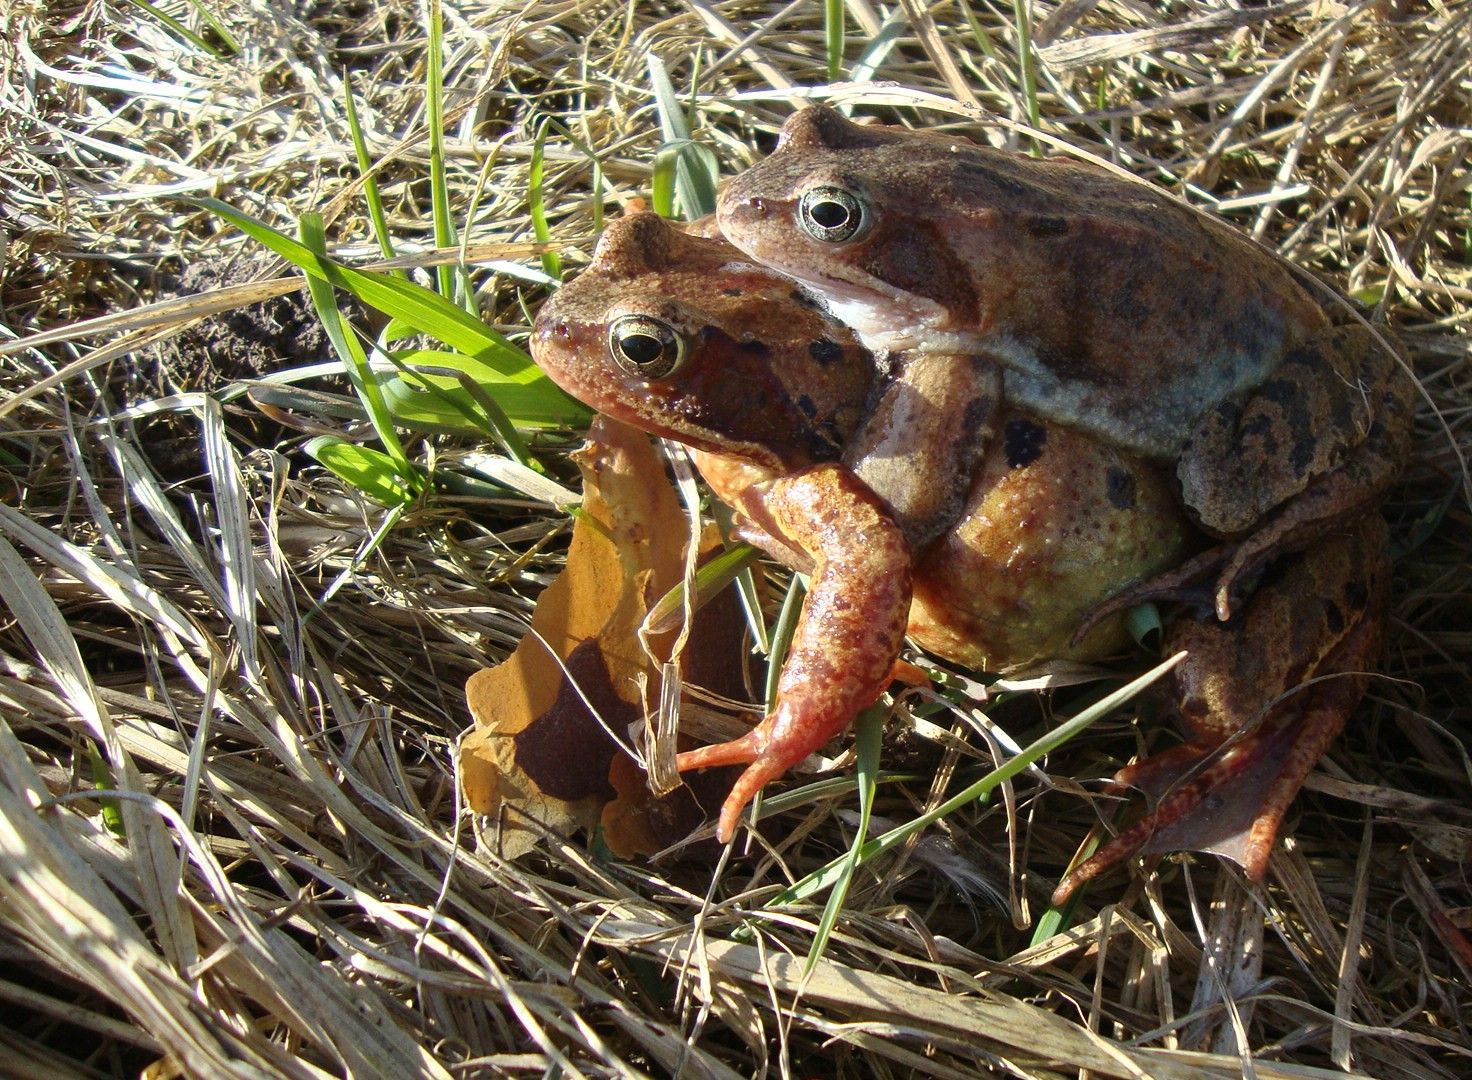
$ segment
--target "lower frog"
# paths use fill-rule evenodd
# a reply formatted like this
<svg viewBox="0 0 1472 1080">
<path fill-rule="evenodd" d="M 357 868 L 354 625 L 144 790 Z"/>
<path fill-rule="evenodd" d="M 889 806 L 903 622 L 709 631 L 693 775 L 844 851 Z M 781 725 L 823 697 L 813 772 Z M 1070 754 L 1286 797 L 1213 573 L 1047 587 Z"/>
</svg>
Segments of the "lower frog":
<svg viewBox="0 0 1472 1080">
<path fill-rule="evenodd" d="M 531 345 L 538 364 L 566 390 L 609 415 L 691 446 L 712 489 L 738 511 L 741 535 L 813 579 L 771 714 L 744 738 L 680 755 L 681 769 L 736 763 L 748 765 L 722 810 L 717 834 L 729 840 L 750 797 L 849 724 L 887 685 L 905 633 L 939 656 L 979 669 L 1006 670 L 1041 657 L 1099 657 L 1121 643 L 1117 618 L 1075 643 L 1069 639 L 1089 611 L 1123 588 L 1177 564 L 1199 543 L 1158 467 L 1122 449 L 990 399 L 987 368 L 957 371 L 955 359 L 874 356 L 844 326 L 787 279 L 748 261 L 719 239 L 685 234 L 649 213 L 611 222 L 587 271 L 548 301 L 537 320 Z M 1315 734 L 1298 742 L 1294 720 L 1272 717 L 1137 827 L 1065 881 L 1065 890 L 1144 845 L 1151 834 L 1194 819 L 1225 778 L 1246 768 L 1281 776 L 1287 792 L 1262 819 L 1270 840 L 1294 791 L 1332 733 L 1330 721 L 1308 723 Z M 1254 711 L 1217 702 L 1214 676 L 1267 621 L 1306 610 L 1301 595 L 1328 595 L 1294 579 L 1264 588 L 1208 646 L 1213 619 L 1179 621 L 1168 644 L 1192 642 L 1193 658 L 1176 673 L 1176 693 L 1204 715 L 1189 725 L 1196 740 L 1168 761 L 1204 758 Z M 1281 669 L 1252 682 L 1266 696 L 1314 676 L 1362 668 L 1378 641 L 1377 592 L 1366 583 L 1360 602 L 1339 601 L 1337 628 L 1326 607 L 1318 625 L 1272 636 Z M 1325 702 L 1330 711 L 1362 692 L 1346 680 Z M 1341 562 L 1304 561 L 1353 585 Z M 1374 537 L 1360 544 L 1364 563 L 1373 563 Z"/>
</svg>

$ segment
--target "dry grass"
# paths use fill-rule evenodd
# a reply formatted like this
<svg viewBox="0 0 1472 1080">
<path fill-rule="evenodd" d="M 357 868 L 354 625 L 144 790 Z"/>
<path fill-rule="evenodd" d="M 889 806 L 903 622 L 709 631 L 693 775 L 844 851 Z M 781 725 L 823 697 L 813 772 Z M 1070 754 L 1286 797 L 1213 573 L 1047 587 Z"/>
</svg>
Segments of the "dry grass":
<svg viewBox="0 0 1472 1080">
<path fill-rule="evenodd" d="M 1264 888 L 1207 859 L 1167 861 L 1100 884 L 1065 935 L 1029 944 L 1048 886 L 1097 817 L 1083 792 L 1159 734 L 1124 717 L 1067 746 L 999 803 L 951 824 L 947 865 L 918 848 L 860 875 L 827 956 L 799 994 L 815 908 L 762 909 L 772 889 L 826 860 L 845 840 L 841 801 L 819 803 L 773 853 L 724 867 L 674 858 L 631 867 L 550 837 L 539 854 L 509 865 L 457 806 L 453 745 L 464 726 L 463 678 L 510 649 L 551 573 L 565 520 L 550 509 L 445 496 L 402 520 L 374 554 L 358 557 L 382 512 L 303 461 L 295 434 L 252 447 L 238 402 L 222 406 L 209 364 L 161 366 L 151 342 L 182 330 L 177 310 L 153 326 L 116 317 L 158 297 L 167 276 L 206 262 L 226 285 L 280 274 L 177 195 L 214 193 L 285 226 L 304 209 L 325 209 L 344 258 L 372 254 L 352 175 L 341 71 L 351 69 L 399 241 L 428 244 L 422 17 L 418 5 L 221 5 L 246 55 L 221 61 L 184 46 L 134 8 L 17 2 L 0 41 L 0 329 L 8 338 L 55 329 L 59 340 L 0 358 L 0 775 L 0 1071 L 8 1075 L 468 1075 L 1063 1075 L 1456 1077 L 1472 1071 L 1469 706 L 1469 315 L 1472 311 L 1472 2 L 1172 6 L 1168 15 L 1128 0 L 1035 5 L 1039 112 L 1045 132 L 1189 194 L 1341 289 L 1371 300 L 1408 343 L 1425 391 L 1415 460 L 1387 509 L 1398 543 L 1394 623 L 1384 677 L 1310 783 Z M 645 192 L 658 136 L 647 62 L 662 57 L 728 175 L 754 160 L 800 95 L 901 107 L 902 118 L 1026 144 L 1015 127 L 971 120 L 1026 117 L 1011 14 L 974 3 L 980 42 L 955 4 L 898 6 L 904 29 L 870 82 L 827 86 L 819 4 L 644 4 L 447 4 L 447 160 L 468 238 L 514 256 L 529 238 L 525 175 L 536 121 L 552 115 L 603 158 L 611 207 Z M 554 139 L 547 154 L 554 233 L 574 261 L 589 248 L 592 170 L 582 153 Z M 519 325 L 514 289 L 486 280 L 487 317 Z M 885 793 L 880 810 L 902 818 L 933 796 L 920 784 Z M 1051 703 L 1026 697 L 995 716 L 1022 725 Z M 849 24 L 879 31 L 881 9 L 857 0 Z M 1011 902 L 995 907 L 968 881 L 989 876 Z M 79 320 L 111 315 L 98 332 L 80 336 Z"/>
</svg>

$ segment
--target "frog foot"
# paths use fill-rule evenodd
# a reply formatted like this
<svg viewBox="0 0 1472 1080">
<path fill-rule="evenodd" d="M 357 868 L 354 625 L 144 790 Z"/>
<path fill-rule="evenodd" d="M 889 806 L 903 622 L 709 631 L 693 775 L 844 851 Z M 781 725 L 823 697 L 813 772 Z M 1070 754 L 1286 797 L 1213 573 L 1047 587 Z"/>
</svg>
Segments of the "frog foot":
<svg viewBox="0 0 1472 1080">
<path fill-rule="evenodd" d="M 1173 672 L 1169 693 L 1188 738 L 1187 744 L 1120 771 L 1115 782 L 1139 787 L 1156 800 L 1156 808 L 1068 874 L 1055 892 L 1055 902 L 1063 902 L 1079 885 L 1138 852 L 1207 851 L 1232 859 L 1255 881 L 1263 877 L 1282 821 L 1302 782 L 1331 743 L 1363 695 L 1381 646 L 1388 596 L 1388 536 L 1384 520 L 1372 513 L 1312 550 L 1283 557 L 1230 624 L 1207 617 L 1178 619 L 1168 631 L 1165 652 L 1185 651 L 1189 658 Z"/>
<path fill-rule="evenodd" d="M 773 741 L 773 731 L 778 714 L 774 714 L 745 735 L 735 740 L 703 747 L 677 755 L 676 766 L 679 771 L 740 764 L 748 765 L 739 777 L 722 806 L 717 826 L 717 837 L 721 843 L 728 843 L 734 835 L 744 808 L 765 784 L 780 777 L 791 767 L 805 758 L 810 751 Z"/>
<path fill-rule="evenodd" d="M 1121 770 L 1114 779 L 1118 788 L 1135 787 L 1159 797 L 1152 812 L 1119 834 L 1066 875 L 1053 894 L 1052 903 L 1060 906 L 1084 883 L 1137 854 L 1192 850 L 1217 854 L 1239 864 L 1249 879 L 1259 882 L 1264 877 L 1281 824 L 1305 777 L 1343 727 L 1345 711 L 1360 694 L 1358 690 L 1338 694 L 1303 717 L 1293 716 L 1242 737 L 1226 748 L 1184 745 Z M 1349 675 L 1329 682 L 1353 681 Z"/>
<path fill-rule="evenodd" d="M 813 569 L 809 589 L 779 681 L 775 707 L 765 720 L 741 739 L 677 755 L 679 770 L 726 764 L 748 764 L 721 808 L 716 836 L 723 843 L 731 841 L 744 809 L 757 792 L 848 726 L 860 711 L 874 702 L 888 684 L 903 642 L 912 592 L 912 557 L 904 535 L 888 509 L 852 472 L 832 462 L 750 486 L 737 501 L 740 512 L 768 535 L 810 557 Z"/>
</svg>

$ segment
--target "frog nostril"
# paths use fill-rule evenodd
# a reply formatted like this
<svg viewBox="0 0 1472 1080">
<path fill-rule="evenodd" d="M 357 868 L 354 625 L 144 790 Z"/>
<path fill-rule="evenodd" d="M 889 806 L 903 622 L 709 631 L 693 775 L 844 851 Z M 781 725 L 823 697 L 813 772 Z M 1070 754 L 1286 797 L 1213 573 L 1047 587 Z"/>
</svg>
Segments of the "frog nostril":
<svg viewBox="0 0 1472 1080">
<path fill-rule="evenodd" d="M 554 331 L 556 335 L 562 338 L 567 338 L 571 336 L 570 326 L 564 321 L 560 321 L 555 324 Z"/>
<path fill-rule="evenodd" d="M 751 209 L 758 213 L 765 213 L 765 204 L 763 199 L 759 197 L 754 197 L 749 200 L 748 204 Z"/>
</svg>

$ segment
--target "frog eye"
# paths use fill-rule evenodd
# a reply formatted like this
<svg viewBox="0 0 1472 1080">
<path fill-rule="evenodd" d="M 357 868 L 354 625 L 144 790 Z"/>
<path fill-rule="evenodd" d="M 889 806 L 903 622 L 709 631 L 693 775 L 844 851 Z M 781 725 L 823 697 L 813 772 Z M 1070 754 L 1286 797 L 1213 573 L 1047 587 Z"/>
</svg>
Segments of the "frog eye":
<svg viewBox="0 0 1472 1080">
<path fill-rule="evenodd" d="M 829 242 L 842 242 L 854 238 L 868 225 L 868 217 L 863 204 L 855 194 L 841 187 L 821 186 L 809 190 L 801 196 L 798 207 L 798 215 L 801 226 L 814 239 Z"/>
<path fill-rule="evenodd" d="M 628 373 L 645 378 L 660 379 L 669 377 L 681 367 L 685 359 L 686 349 L 684 340 L 671 325 L 661 320 L 641 315 L 626 315 L 615 320 L 609 331 L 608 348 L 615 362 Z"/>
</svg>

